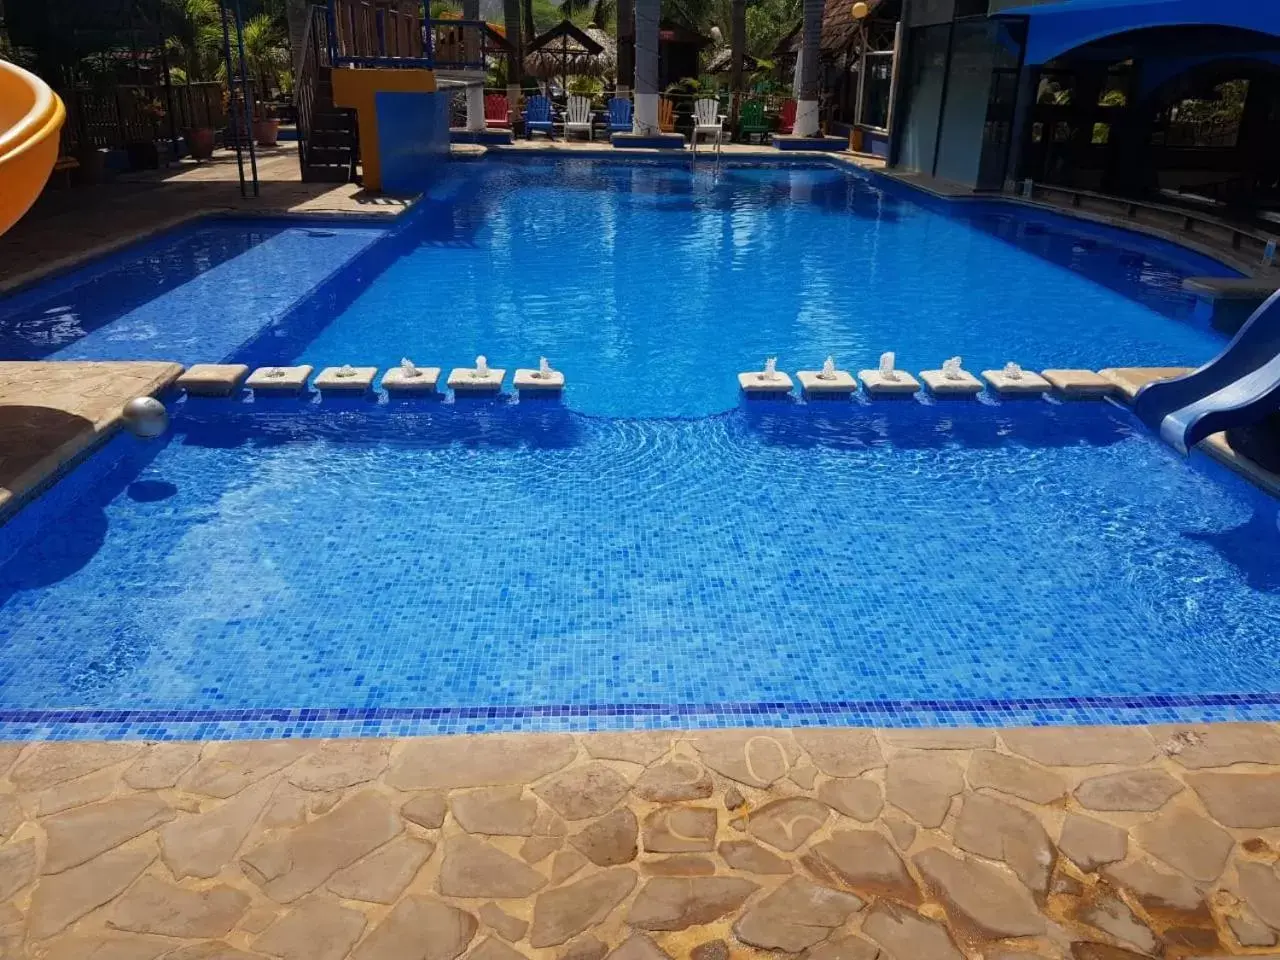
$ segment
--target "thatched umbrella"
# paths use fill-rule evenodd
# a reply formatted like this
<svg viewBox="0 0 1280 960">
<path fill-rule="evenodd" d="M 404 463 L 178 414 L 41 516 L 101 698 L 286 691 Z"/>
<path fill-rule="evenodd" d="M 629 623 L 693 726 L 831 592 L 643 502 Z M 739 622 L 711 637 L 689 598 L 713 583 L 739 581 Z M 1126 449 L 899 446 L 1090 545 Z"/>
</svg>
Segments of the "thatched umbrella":
<svg viewBox="0 0 1280 960">
<path fill-rule="evenodd" d="M 566 19 L 534 39 L 529 45 L 524 60 L 524 69 L 527 74 L 546 81 L 560 75 L 566 88 L 569 76 L 584 76 L 601 78 L 613 75 L 616 68 L 616 47 L 603 31 L 590 27 L 582 29 Z"/>
</svg>

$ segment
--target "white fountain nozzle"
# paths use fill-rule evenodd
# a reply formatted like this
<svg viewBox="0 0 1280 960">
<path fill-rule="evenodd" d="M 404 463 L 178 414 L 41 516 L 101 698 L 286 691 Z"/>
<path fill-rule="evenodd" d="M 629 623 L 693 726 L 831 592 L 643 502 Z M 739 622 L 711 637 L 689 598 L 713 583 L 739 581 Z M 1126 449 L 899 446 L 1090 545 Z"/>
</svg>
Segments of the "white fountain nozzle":
<svg viewBox="0 0 1280 960">
<path fill-rule="evenodd" d="M 355 376 L 357 371 L 351 364 L 344 364 L 337 372 L 337 376 L 343 378 L 349 378 Z"/>
<path fill-rule="evenodd" d="M 835 379 L 836 373 L 835 357 L 829 355 L 824 361 L 821 371 L 818 378 L 825 380 L 831 380 Z"/>
<path fill-rule="evenodd" d="M 285 377 L 286 373 L 285 369 L 280 367 L 272 367 L 267 370 L 264 377 L 275 379 Z"/>
<path fill-rule="evenodd" d="M 958 380 L 962 379 L 962 357 L 956 356 L 945 361 L 942 365 L 942 371 L 946 379 L 951 380 Z"/>
<path fill-rule="evenodd" d="M 777 357 L 768 357 L 765 361 L 763 373 L 763 379 L 768 380 L 773 380 L 777 379 Z"/>
<path fill-rule="evenodd" d="M 895 368 L 896 354 L 891 351 L 883 352 L 879 361 L 879 372 L 882 378 L 887 381 L 898 381 L 899 375 Z"/>
<path fill-rule="evenodd" d="M 477 378 L 485 378 L 488 374 L 489 370 L 487 358 L 483 355 L 478 355 L 475 360 L 475 365 L 474 376 Z"/>
<path fill-rule="evenodd" d="M 1007 379 L 1014 380 L 1022 379 L 1023 375 L 1023 371 L 1019 364 L 1012 362 L 1007 362 L 1003 371 L 1004 375 Z"/>
<path fill-rule="evenodd" d="M 539 357 L 539 366 L 537 372 L 533 375 L 542 379 L 548 378 L 554 372 L 547 357 Z"/>
<path fill-rule="evenodd" d="M 400 359 L 400 368 L 404 377 L 410 378 L 420 376 L 421 372 L 408 357 Z"/>
</svg>

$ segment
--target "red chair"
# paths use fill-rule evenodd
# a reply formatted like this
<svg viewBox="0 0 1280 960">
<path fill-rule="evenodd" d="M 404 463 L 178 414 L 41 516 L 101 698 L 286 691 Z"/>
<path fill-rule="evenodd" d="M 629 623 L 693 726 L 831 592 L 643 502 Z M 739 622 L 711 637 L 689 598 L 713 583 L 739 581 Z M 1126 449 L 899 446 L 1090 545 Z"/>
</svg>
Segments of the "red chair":
<svg viewBox="0 0 1280 960">
<path fill-rule="evenodd" d="M 509 127 L 509 104 L 507 96 L 502 94 L 487 94 L 484 99 L 484 110 L 486 127 L 499 127 L 504 128 Z"/>
<path fill-rule="evenodd" d="M 793 130 L 796 114 L 797 105 L 795 99 L 787 99 L 783 101 L 779 115 L 779 121 L 778 132 L 782 134 L 791 134 Z"/>
</svg>

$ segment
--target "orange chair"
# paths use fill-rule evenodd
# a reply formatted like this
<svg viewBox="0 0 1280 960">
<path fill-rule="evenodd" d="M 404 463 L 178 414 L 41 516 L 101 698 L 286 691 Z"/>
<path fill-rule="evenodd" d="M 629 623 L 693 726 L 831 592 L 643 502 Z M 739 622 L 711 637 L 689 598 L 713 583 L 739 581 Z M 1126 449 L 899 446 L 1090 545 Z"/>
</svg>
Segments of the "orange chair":
<svg viewBox="0 0 1280 960">
<path fill-rule="evenodd" d="M 502 94 L 487 94 L 484 99 L 484 110 L 486 127 L 495 128 L 506 128 L 510 126 L 509 113 L 509 102 L 507 96 Z"/>
<path fill-rule="evenodd" d="M 662 132 L 674 132 L 675 128 L 674 117 L 674 110 L 672 100 L 665 98 L 661 98 L 659 105 L 659 117 L 658 115 L 659 129 Z"/>
<path fill-rule="evenodd" d="M 782 134 L 791 134 L 793 130 L 796 115 L 797 105 L 795 99 L 785 99 L 782 104 L 779 115 L 779 121 L 778 132 Z"/>
</svg>

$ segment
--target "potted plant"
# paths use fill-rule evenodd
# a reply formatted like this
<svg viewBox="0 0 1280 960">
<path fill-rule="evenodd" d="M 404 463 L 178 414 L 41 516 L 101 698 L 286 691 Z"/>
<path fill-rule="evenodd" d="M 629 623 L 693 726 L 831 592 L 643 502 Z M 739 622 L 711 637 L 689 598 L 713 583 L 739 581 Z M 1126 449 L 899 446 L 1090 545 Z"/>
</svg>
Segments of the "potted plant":
<svg viewBox="0 0 1280 960">
<path fill-rule="evenodd" d="M 150 121 L 154 136 L 147 140 L 138 140 L 127 142 L 126 148 L 130 169 L 136 170 L 159 169 L 159 154 L 154 135 L 155 128 L 166 115 L 164 107 L 157 99 L 140 101 L 138 108 L 139 115 L 144 119 Z"/>
<path fill-rule="evenodd" d="M 265 104 L 263 104 L 261 117 L 255 120 L 253 133 L 257 143 L 263 146 L 273 146 L 277 144 L 280 121 L 274 115 L 274 110 Z"/>
<path fill-rule="evenodd" d="M 215 132 L 213 128 L 205 126 L 186 129 L 184 133 L 191 158 L 198 160 L 209 159 L 213 153 L 215 145 Z"/>
</svg>

